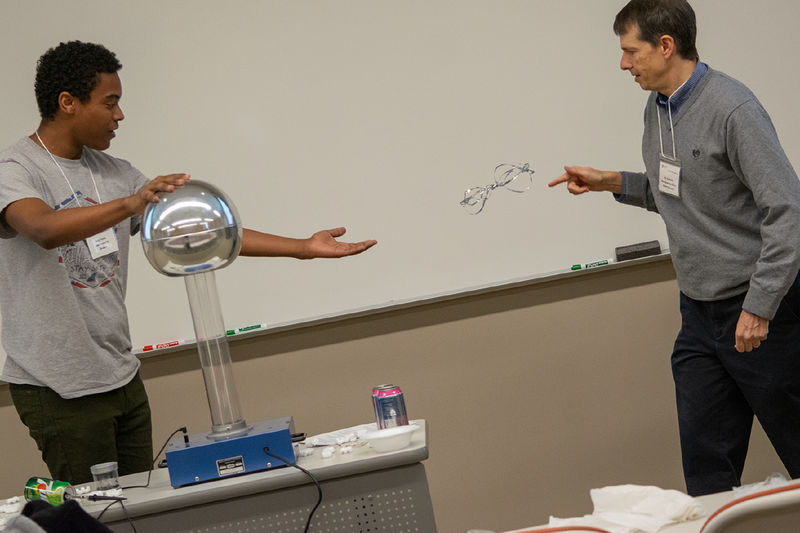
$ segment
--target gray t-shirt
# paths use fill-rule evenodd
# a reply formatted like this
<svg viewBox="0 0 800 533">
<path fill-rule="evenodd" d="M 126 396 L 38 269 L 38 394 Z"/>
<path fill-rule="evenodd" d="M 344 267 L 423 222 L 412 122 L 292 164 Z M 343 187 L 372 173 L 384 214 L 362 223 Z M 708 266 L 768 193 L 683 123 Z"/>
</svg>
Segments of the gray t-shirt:
<svg viewBox="0 0 800 533">
<path fill-rule="evenodd" d="M 124 385 L 133 378 L 139 367 L 139 361 L 132 353 L 125 299 L 130 236 L 138 230 L 138 216 L 113 226 L 120 251 L 93 259 L 84 240 L 48 250 L 17 234 L 7 225 L 0 223 L 0 308 L 2 312 L 2 330 L 0 334 L 7 359 L 0 378 L 8 382 L 49 387 L 66 399 L 109 391 Z M 46 151 L 27 137 L 0 153 L 0 212 L 13 202 L 25 198 L 39 198 L 55 210 L 92 205 L 132 195 L 149 180 L 126 161 L 86 148 L 78 161 L 55 157 L 57 165 Z"/>
</svg>

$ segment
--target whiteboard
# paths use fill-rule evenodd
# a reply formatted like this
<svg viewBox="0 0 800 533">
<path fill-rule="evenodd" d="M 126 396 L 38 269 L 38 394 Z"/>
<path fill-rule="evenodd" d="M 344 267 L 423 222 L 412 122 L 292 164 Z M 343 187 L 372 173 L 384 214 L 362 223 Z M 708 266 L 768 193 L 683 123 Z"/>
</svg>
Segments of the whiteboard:
<svg viewBox="0 0 800 533">
<path fill-rule="evenodd" d="M 73 0 L 65 10 L 61 1 L 4 1 L 0 45 L 3 69 L 0 145 L 10 145 L 39 124 L 32 87 L 36 59 L 49 47 L 72 38 L 103 43 L 121 59 L 124 119 L 109 153 L 129 160 L 148 176 L 184 171 L 224 189 L 236 204 L 246 227 L 302 238 L 320 229 L 346 225 L 348 240 L 378 239 L 379 245 L 362 255 L 340 260 L 240 259 L 216 274 L 226 325 L 233 328 L 254 324 L 286 324 L 424 299 L 562 271 L 574 263 L 612 257 L 616 246 L 657 239 L 667 248 L 665 229 L 658 215 L 615 203 L 609 194 L 572 195 L 545 187 L 567 163 L 639 171 L 642 112 L 647 95 L 619 67 L 619 41 L 610 29 L 621 0 L 432 0 L 272 1 L 148 0 L 126 1 Z M 800 121 L 798 73 L 771 51 L 797 49 L 800 40 L 793 28 L 800 9 L 794 1 L 697 0 L 702 60 L 748 83 L 771 113 L 791 160 L 799 160 L 799 133 L 788 126 Z M 155 273 L 134 241 L 127 298 L 134 347 L 194 337 L 183 281 Z M 520 195 L 496 189 L 482 214 L 469 216 L 459 204 L 465 187 L 490 184 L 496 164 L 528 162 L 535 171 L 533 189 Z"/>
</svg>

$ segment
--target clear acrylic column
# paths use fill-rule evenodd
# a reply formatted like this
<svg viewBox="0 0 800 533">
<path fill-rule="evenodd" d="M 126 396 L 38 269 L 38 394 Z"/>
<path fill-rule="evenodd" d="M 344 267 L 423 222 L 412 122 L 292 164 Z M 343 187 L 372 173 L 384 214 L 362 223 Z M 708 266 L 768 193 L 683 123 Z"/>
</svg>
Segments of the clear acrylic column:
<svg viewBox="0 0 800 533">
<path fill-rule="evenodd" d="M 193 321 L 199 355 L 211 416 L 213 434 L 221 436 L 232 436 L 242 432 L 248 428 L 241 414 L 238 393 L 234 381 L 232 365 L 216 284 L 214 271 L 210 271 L 184 277 Z"/>
<path fill-rule="evenodd" d="M 176 189 L 173 193 L 160 193 L 160 203 L 150 205 L 145 211 L 142 226 L 142 241 L 145 254 L 153 267 L 166 276 L 184 276 L 211 416 L 212 426 L 211 439 L 222 439 L 246 433 L 249 429 L 241 413 L 238 394 L 234 382 L 232 364 L 216 284 L 214 270 L 227 266 L 237 257 L 240 250 L 242 232 L 236 209 L 224 193 L 213 185 L 192 179 L 184 187 Z"/>
</svg>

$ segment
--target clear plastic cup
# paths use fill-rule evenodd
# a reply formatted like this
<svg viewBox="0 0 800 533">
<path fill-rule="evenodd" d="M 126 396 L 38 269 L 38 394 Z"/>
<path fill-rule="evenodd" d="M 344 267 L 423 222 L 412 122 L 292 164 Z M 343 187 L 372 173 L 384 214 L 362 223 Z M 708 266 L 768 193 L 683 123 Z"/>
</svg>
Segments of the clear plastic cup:
<svg viewBox="0 0 800 533">
<path fill-rule="evenodd" d="M 94 465 L 90 468 L 94 481 L 94 490 L 107 490 L 119 488 L 118 471 L 118 466 L 117 462 L 108 462 Z"/>
</svg>

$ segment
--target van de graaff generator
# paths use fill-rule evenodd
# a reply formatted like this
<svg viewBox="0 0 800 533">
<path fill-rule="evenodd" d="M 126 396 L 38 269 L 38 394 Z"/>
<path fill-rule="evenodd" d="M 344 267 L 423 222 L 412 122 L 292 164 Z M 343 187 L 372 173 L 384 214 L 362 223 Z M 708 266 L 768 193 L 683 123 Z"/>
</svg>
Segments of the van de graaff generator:
<svg viewBox="0 0 800 533">
<path fill-rule="evenodd" d="M 206 182 L 192 180 L 171 193 L 159 193 L 160 202 L 148 205 L 144 214 L 141 237 L 145 254 L 153 267 L 163 275 L 184 277 L 211 417 L 212 427 L 209 433 L 175 438 L 168 445 L 166 455 L 171 484 L 178 486 L 282 466 L 286 464 L 264 453 L 265 449 L 290 461 L 295 460 L 290 437 L 294 429 L 291 416 L 248 425 L 241 414 L 227 338 L 216 286 L 214 270 L 228 266 L 240 253 L 242 241 L 242 230 L 235 206 L 221 190 Z"/>
</svg>

